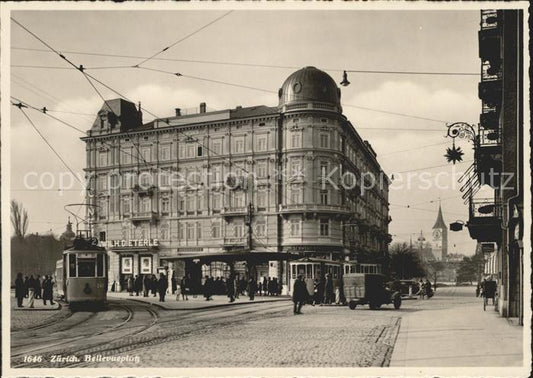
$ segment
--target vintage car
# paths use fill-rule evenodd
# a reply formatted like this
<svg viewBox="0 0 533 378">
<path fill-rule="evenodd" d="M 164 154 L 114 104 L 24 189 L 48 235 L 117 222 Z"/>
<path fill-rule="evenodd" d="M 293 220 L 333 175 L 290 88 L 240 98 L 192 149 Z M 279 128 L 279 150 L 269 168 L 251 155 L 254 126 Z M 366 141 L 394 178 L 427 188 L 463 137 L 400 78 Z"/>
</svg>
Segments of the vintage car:
<svg viewBox="0 0 533 378">
<path fill-rule="evenodd" d="M 386 279 L 384 275 L 380 274 L 356 273 L 348 273 L 343 276 L 343 283 L 344 293 L 350 309 L 355 309 L 357 305 L 368 304 L 371 310 L 379 309 L 384 304 L 393 304 L 395 309 L 399 309 L 402 301 L 401 293 L 397 291 L 394 292 L 386 287 Z"/>
<path fill-rule="evenodd" d="M 419 295 L 420 287 L 417 281 L 413 280 L 395 280 L 387 284 L 388 288 L 394 292 L 396 291 L 400 292 L 401 296 L 405 299 L 410 298 L 414 299 Z"/>
</svg>

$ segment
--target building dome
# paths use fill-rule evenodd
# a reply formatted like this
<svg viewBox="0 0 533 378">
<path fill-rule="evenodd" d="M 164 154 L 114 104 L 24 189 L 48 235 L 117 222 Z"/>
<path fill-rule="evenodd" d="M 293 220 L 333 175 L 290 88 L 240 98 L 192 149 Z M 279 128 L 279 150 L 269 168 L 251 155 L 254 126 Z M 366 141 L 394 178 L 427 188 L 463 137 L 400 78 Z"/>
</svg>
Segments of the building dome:
<svg viewBox="0 0 533 378">
<path fill-rule="evenodd" d="M 279 108 L 283 110 L 289 110 L 292 108 L 302 108 L 305 106 L 297 106 L 297 104 L 315 103 L 329 104 L 322 107 L 317 107 L 323 110 L 330 110 L 341 111 L 340 100 L 340 90 L 332 78 L 326 73 L 312 66 L 308 66 L 296 71 L 287 78 L 280 89 L 278 94 L 279 98 Z"/>
</svg>

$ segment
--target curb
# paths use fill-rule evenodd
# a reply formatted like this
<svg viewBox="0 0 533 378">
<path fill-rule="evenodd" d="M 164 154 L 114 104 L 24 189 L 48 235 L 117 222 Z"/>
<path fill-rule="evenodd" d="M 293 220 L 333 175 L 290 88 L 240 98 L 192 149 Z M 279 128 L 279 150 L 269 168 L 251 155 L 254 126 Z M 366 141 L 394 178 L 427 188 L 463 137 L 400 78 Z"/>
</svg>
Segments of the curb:
<svg viewBox="0 0 533 378">
<path fill-rule="evenodd" d="M 13 311 L 59 311 L 62 309 L 62 305 L 58 302 L 55 302 L 59 305 L 58 306 L 57 308 L 35 308 L 25 307 L 21 308 L 17 307 L 12 308 Z"/>
<path fill-rule="evenodd" d="M 202 310 L 211 309 L 229 306 L 242 305 L 257 304 L 266 303 L 281 302 L 290 301 L 292 298 L 285 298 L 281 299 L 266 301 L 254 301 L 242 302 L 224 303 L 208 306 L 203 306 L 191 308 L 169 308 L 159 303 L 149 302 L 137 299 L 130 299 L 133 301 L 146 304 L 160 308 L 167 311 L 187 311 Z"/>
</svg>

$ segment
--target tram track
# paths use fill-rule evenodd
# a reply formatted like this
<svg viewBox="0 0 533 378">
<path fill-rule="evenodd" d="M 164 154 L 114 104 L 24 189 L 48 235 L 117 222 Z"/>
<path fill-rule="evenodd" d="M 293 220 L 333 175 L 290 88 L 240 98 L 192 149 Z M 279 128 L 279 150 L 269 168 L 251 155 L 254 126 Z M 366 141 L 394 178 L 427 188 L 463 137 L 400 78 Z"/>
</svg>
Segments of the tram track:
<svg viewBox="0 0 533 378">
<path fill-rule="evenodd" d="M 155 326 L 159 318 L 159 316 L 156 311 L 146 306 L 143 307 L 151 316 L 152 321 L 145 325 L 136 325 L 129 328 L 132 330 L 131 334 L 120 334 L 110 339 L 106 339 L 95 343 L 91 343 L 91 339 L 97 339 L 107 334 L 119 331 L 126 325 L 133 322 L 135 312 L 131 305 L 113 303 L 112 305 L 118 307 L 123 308 L 127 314 L 126 319 L 114 326 L 96 333 L 80 335 L 57 343 L 49 343 L 30 350 L 27 350 L 11 355 L 12 360 L 19 360 L 27 355 L 36 354 L 45 349 L 48 352 L 40 354 L 43 361 L 48 361 L 54 355 L 60 355 L 64 356 L 71 355 L 80 355 L 85 354 L 94 349 L 106 344 L 109 344 L 134 334 L 139 334 Z M 47 363 L 21 362 L 12 364 L 12 368 L 21 368 L 30 367 L 34 368 L 45 367 L 50 367 Z M 75 343 L 83 339 L 87 339 L 88 347 L 79 349 L 79 347 L 74 345 L 69 347 L 54 350 L 50 352 L 50 348 L 55 348 L 59 346 L 71 343 Z M 63 362 L 60 366 L 75 366 L 76 363 L 69 364 Z M 143 329 L 136 330 L 139 326 Z"/>
</svg>

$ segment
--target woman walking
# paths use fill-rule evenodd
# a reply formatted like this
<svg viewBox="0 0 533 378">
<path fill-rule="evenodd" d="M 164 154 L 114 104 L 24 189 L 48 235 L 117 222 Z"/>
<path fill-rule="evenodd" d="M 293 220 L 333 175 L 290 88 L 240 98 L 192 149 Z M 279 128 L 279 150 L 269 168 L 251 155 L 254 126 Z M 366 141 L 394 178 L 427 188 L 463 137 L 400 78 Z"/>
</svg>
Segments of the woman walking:
<svg viewBox="0 0 533 378">
<path fill-rule="evenodd" d="M 17 299 L 17 307 L 25 307 L 21 304 L 23 303 L 23 299 L 25 296 L 24 282 L 22 276 L 23 278 L 22 273 L 18 273 L 15 282 L 15 296 Z"/>
</svg>

